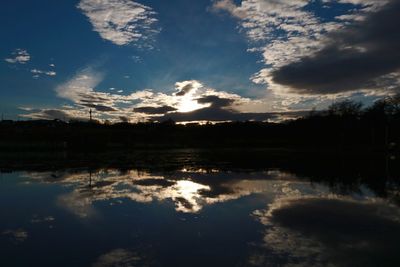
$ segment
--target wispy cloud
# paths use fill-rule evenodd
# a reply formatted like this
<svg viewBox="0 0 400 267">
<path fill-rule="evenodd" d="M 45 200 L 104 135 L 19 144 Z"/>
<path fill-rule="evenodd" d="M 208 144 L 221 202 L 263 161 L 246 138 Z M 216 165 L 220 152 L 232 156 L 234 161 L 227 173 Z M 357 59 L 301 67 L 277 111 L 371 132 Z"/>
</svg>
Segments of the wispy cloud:
<svg viewBox="0 0 400 267">
<path fill-rule="evenodd" d="M 13 64 L 25 64 L 30 61 L 31 57 L 29 53 L 24 49 L 17 49 L 12 53 L 11 57 L 5 59 L 6 62 Z"/>
<path fill-rule="evenodd" d="M 152 37 L 159 32 L 159 29 L 155 27 L 157 20 L 155 17 L 156 14 L 152 8 L 136 2 L 128 0 L 81 0 L 78 7 L 89 19 L 95 31 L 99 33 L 102 38 L 111 42 L 117 45 L 126 45 L 140 41 L 140 44 L 135 44 L 139 46 L 151 46 L 148 42 Z"/>
<path fill-rule="evenodd" d="M 56 119 L 59 120 L 68 121 L 73 119 L 80 120 L 87 120 L 87 114 L 81 110 L 75 108 L 70 106 L 64 106 L 60 108 L 50 109 L 37 109 L 24 107 L 20 107 L 20 109 L 27 113 L 18 115 L 23 118 L 27 118 L 37 120 L 52 120 Z"/>
<path fill-rule="evenodd" d="M 32 68 L 31 73 L 35 74 L 35 77 L 37 74 L 37 76 L 41 74 L 49 76 L 55 76 L 58 74 L 54 71 L 46 71 L 37 69 L 33 69 Z"/>
</svg>

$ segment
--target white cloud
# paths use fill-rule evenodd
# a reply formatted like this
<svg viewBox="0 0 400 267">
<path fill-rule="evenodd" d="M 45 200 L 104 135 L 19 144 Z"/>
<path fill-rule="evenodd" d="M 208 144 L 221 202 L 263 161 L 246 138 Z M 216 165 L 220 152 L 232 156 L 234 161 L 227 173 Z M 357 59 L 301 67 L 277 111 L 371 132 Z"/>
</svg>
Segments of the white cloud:
<svg viewBox="0 0 400 267">
<path fill-rule="evenodd" d="M 74 102 L 78 102 L 87 95 L 92 95 L 96 93 L 92 89 L 97 86 L 101 81 L 103 79 L 102 74 L 95 72 L 90 68 L 86 68 L 75 75 L 72 79 L 61 85 L 56 88 L 56 91 L 59 97 L 65 98 L 70 100 Z"/>
<path fill-rule="evenodd" d="M 99 33 L 102 38 L 111 42 L 117 45 L 126 45 L 140 41 L 145 43 L 151 39 L 153 35 L 158 33 L 159 29 L 155 28 L 154 26 L 157 21 L 154 17 L 156 14 L 151 7 L 146 6 L 130 0 L 81 0 L 78 7 L 89 19 L 95 31 Z M 149 46 L 148 44 L 143 46 Z"/>
<path fill-rule="evenodd" d="M 30 61 L 31 57 L 27 50 L 21 49 L 16 49 L 12 54 L 10 58 L 6 58 L 5 61 L 12 64 L 25 64 Z"/>
<path fill-rule="evenodd" d="M 49 76 L 56 76 L 57 73 L 54 71 L 45 71 L 37 69 L 33 69 L 32 68 L 31 73 L 36 74 L 33 76 L 39 76 L 39 74 L 43 74 Z"/>
</svg>

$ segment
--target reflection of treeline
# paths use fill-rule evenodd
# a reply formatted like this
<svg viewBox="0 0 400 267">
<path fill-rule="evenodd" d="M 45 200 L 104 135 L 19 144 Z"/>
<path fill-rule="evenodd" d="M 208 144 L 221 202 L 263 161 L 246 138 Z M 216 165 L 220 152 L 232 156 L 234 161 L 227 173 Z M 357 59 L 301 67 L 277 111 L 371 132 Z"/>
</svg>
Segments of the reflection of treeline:
<svg viewBox="0 0 400 267">
<path fill-rule="evenodd" d="M 306 117 L 292 121 L 278 123 L 256 122 L 236 122 L 201 125 L 196 124 L 178 125 L 170 121 L 158 123 L 145 123 L 131 124 L 127 123 L 103 124 L 92 122 L 81 122 L 75 121 L 67 123 L 60 121 L 20 121 L 16 122 L 4 121 L 0 124 L 0 148 L 4 150 L 31 149 L 82 150 L 99 150 L 147 148 L 180 148 L 189 147 L 198 148 L 221 147 L 256 147 L 321 149 L 325 148 L 342 149 L 370 149 L 383 150 L 387 148 L 394 149 L 400 140 L 400 97 L 392 97 L 376 102 L 373 106 L 363 109 L 361 104 L 350 101 L 339 102 L 332 105 L 325 111 L 312 112 Z"/>
<path fill-rule="evenodd" d="M 127 153 L 119 151 L 88 153 L 51 153 L 47 152 L 41 153 L 0 154 L 0 173 L 16 171 L 53 172 L 55 175 L 48 175 L 49 182 L 57 182 L 57 173 L 70 172 L 72 173 L 86 171 L 94 173 L 110 169 L 119 171 L 123 174 L 129 174 L 132 169 L 143 174 L 149 173 L 158 176 L 167 176 L 171 179 L 179 179 L 183 176 L 178 174 L 184 169 L 188 172 L 183 175 L 198 183 L 210 186 L 215 194 L 219 189 L 226 193 L 224 185 L 228 179 L 236 179 L 230 173 L 242 173 L 245 180 L 259 179 L 258 173 L 277 178 L 277 169 L 287 174 L 281 178 L 285 179 L 298 178 L 313 182 L 326 184 L 336 193 L 359 192 L 361 184 L 380 196 L 389 197 L 400 205 L 400 167 L 399 160 L 394 159 L 389 155 L 377 153 L 370 154 L 336 153 L 321 151 L 306 152 L 285 150 L 263 149 L 195 149 L 164 150 L 137 150 Z M 153 179 L 148 186 L 153 182 L 160 187 L 160 180 Z M 202 173 L 197 173 L 200 169 Z"/>
</svg>

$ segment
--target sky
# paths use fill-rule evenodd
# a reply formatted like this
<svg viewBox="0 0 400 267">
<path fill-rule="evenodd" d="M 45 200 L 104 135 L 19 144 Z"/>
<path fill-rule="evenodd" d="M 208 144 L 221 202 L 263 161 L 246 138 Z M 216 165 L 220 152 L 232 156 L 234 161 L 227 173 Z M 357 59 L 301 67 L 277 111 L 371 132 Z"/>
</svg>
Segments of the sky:
<svg viewBox="0 0 400 267">
<path fill-rule="evenodd" d="M 169 118 L 178 121 L 276 120 L 280 118 L 294 117 L 312 109 L 324 109 L 334 101 L 350 99 L 369 105 L 378 99 L 398 92 L 400 81 L 400 32 L 397 28 L 400 23 L 400 0 L 146 0 L 2 0 L 0 12 L 0 111 L 6 119 L 87 119 L 91 108 L 97 120 L 133 122 L 150 120 L 161 121 Z"/>
</svg>

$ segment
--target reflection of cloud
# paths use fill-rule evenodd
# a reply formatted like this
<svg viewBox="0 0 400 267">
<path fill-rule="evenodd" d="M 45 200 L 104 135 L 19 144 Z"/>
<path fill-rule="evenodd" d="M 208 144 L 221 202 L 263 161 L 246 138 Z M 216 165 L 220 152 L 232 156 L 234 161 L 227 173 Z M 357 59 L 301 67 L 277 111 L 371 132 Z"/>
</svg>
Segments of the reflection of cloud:
<svg viewBox="0 0 400 267">
<path fill-rule="evenodd" d="M 152 27 L 158 21 L 153 17 L 156 13 L 149 7 L 130 0 L 81 0 L 78 7 L 89 19 L 92 24 L 95 31 L 98 32 L 103 39 L 110 41 L 117 45 L 125 45 L 139 41 L 146 41 L 153 35 L 159 32 L 159 30 Z"/>
<path fill-rule="evenodd" d="M 258 259 L 258 266 L 262 266 L 270 261 L 280 263 L 275 266 L 325 266 L 329 264 L 344 266 L 375 266 L 381 264 L 382 258 L 394 263 L 400 261 L 396 251 L 397 238 L 400 234 L 400 213 L 398 209 L 389 205 L 384 201 L 372 199 L 354 200 L 349 197 L 331 196 L 317 197 L 310 195 L 306 197 L 293 197 L 278 199 L 270 205 L 269 210 L 255 212 L 255 216 L 266 226 L 264 242 L 265 251 L 252 257 Z M 374 259 L 379 259 L 379 263 L 374 263 Z M 274 255 L 271 259 L 268 255 Z"/>
<path fill-rule="evenodd" d="M 18 243 L 24 242 L 28 237 L 28 232 L 23 229 L 19 229 L 15 230 L 7 230 L 2 232 L 2 235 L 9 236 L 12 240 L 13 242 Z"/>
<path fill-rule="evenodd" d="M 57 201 L 59 205 L 60 205 L 81 218 L 85 218 L 92 217 L 96 214 L 95 210 L 92 206 L 95 198 L 90 190 L 85 190 L 83 187 L 79 190 L 75 190 L 70 193 L 59 196 Z"/>
<path fill-rule="evenodd" d="M 42 223 L 46 222 L 49 223 L 55 221 L 55 218 L 52 216 L 47 216 L 42 218 L 37 215 L 34 215 L 32 219 L 31 218 L 31 223 L 35 223 L 34 224 L 38 223 Z"/>
<path fill-rule="evenodd" d="M 137 265 L 141 260 L 141 259 L 137 254 L 137 253 L 124 249 L 115 249 L 105 254 L 100 256 L 97 260 L 92 266 L 95 267 L 105 267 L 126 266 L 137 266 Z"/>
<path fill-rule="evenodd" d="M 204 206 L 236 199 L 253 194 L 268 192 L 280 188 L 279 184 L 284 184 L 287 179 L 293 178 L 280 172 L 270 172 L 247 175 L 250 179 L 243 179 L 242 175 L 225 174 L 217 171 L 210 173 L 185 170 L 172 175 L 160 176 L 132 171 L 122 174 L 116 171 L 100 171 L 91 176 L 87 173 L 62 173 L 58 174 L 44 173 L 29 173 L 28 177 L 42 182 L 59 183 L 72 187 L 72 192 L 59 197 L 58 203 L 72 212 L 82 218 L 93 216 L 96 212 L 93 207 L 93 203 L 97 201 L 111 201 L 123 198 L 142 203 L 150 203 L 154 201 L 173 201 L 176 211 L 188 213 L 195 213 L 201 211 Z M 230 179 L 223 178 L 228 175 Z"/>
</svg>

